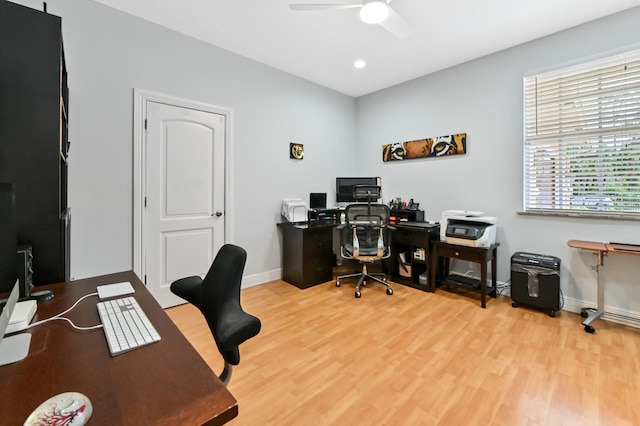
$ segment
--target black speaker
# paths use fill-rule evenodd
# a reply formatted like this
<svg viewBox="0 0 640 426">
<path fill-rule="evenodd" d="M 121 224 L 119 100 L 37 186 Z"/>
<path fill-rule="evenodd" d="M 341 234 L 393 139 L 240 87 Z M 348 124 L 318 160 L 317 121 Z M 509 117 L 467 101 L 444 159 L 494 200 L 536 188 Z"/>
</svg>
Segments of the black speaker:
<svg viewBox="0 0 640 426">
<path fill-rule="evenodd" d="M 33 285 L 33 254 L 31 245 L 22 245 L 17 247 L 17 271 L 19 282 L 20 298 L 24 298 L 30 296 Z"/>
<path fill-rule="evenodd" d="M 517 252 L 511 258 L 511 292 L 512 304 L 515 308 L 520 304 L 527 305 L 547 310 L 550 316 L 554 317 L 556 311 L 560 309 L 560 259 L 556 257 L 522 252 Z"/>
</svg>

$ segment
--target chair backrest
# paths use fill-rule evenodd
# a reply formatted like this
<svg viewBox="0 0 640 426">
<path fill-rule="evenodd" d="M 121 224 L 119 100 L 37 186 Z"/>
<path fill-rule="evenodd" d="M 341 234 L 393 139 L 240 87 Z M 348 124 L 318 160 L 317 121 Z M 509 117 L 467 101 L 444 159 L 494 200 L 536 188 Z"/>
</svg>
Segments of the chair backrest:
<svg viewBox="0 0 640 426">
<path fill-rule="evenodd" d="M 238 346 L 246 340 L 257 335 L 261 327 L 259 319 L 244 312 L 240 305 L 240 294 L 242 277 L 246 259 L 246 252 L 243 248 L 230 244 L 226 244 L 219 251 L 202 283 L 200 303 L 198 307 L 203 314 L 211 330 L 219 350 L 224 359 L 232 365 L 238 365 L 240 358 Z"/>
<path fill-rule="evenodd" d="M 343 257 L 371 261 L 388 257 L 389 253 L 388 228 L 389 218 L 390 212 L 388 207 L 383 204 L 376 204 L 369 203 L 365 204 L 352 204 L 346 207 L 345 212 L 345 217 L 346 225 L 341 234 Z"/>
</svg>

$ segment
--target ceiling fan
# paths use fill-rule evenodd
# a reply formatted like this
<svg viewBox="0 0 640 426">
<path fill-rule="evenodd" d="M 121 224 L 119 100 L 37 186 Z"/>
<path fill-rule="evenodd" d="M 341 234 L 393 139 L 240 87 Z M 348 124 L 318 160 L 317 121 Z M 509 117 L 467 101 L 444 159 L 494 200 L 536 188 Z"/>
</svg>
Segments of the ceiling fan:
<svg viewBox="0 0 640 426">
<path fill-rule="evenodd" d="M 330 3 L 313 3 L 289 4 L 290 9 L 294 11 L 310 11 L 333 10 L 353 8 L 360 8 L 360 18 L 363 22 L 371 24 L 378 24 L 390 33 L 399 38 L 407 38 L 413 31 L 409 24 L 394 11 L 388 4 L 393 0 L 337 0 Z"/>
</svg>

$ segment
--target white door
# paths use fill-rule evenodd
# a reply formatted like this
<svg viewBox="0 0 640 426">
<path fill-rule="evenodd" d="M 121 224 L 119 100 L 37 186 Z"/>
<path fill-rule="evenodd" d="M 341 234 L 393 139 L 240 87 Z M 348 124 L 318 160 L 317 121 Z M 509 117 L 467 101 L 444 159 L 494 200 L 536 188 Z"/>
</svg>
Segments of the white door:
<svg viewBox="0 0 640 426">
<path fill-rule="evenodd" d="M 185 302 L 170 292 L 170 284 L 177 279 L 194 275 L 205 276 L 218 250 L 225 243 L 225 193 L 225 116 L 210 112 L 147 101 L 146 106 L 146 182 L 144 219 L 145 225 L 144 249 L 146 285 L 162 307 L 172 306 Z"/>
</svg>

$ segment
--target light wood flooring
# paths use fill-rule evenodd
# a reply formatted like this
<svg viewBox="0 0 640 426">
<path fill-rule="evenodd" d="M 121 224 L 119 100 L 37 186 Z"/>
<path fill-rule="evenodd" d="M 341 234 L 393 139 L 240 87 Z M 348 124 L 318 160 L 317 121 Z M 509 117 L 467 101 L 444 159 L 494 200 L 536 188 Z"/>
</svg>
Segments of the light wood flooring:
<svg viewBox="0 0 640 426">
<path fill-rule="evenodd" d="M 382 286 L 371 284 L 363 288 L 361 299 L 355 299 L 353 286 L 345 281 L 339 289 L 331 282 L 302 290 L 280 280 L 242 290 L 242 303 L 245 310 L 259 317 L 263 323 L 261 333 L 241 346 L 241 362 L 234 370 L 229 387 L 239 404 L 239 415 L 230 425 L 578 425 L 640 425 L 640 330 L 601 320 L 594 321 L 596 334 L 584 332 L 579 314 L 562 311 L 553 319 L 544 312 L 525 307 L 513 308 L 509 297 L 489 298 L 486 309 L 481 309 L 478 295 L 453 293 L 443 290 L 429 293 L 395 284 L 393 296 L 386 295 Z M 205 323 L 197 310 L 188 304 L 166 310 L 170 316 L 215 372 L 221 371 L 222 362 Z"/>
</svg>

